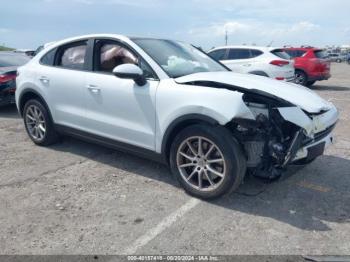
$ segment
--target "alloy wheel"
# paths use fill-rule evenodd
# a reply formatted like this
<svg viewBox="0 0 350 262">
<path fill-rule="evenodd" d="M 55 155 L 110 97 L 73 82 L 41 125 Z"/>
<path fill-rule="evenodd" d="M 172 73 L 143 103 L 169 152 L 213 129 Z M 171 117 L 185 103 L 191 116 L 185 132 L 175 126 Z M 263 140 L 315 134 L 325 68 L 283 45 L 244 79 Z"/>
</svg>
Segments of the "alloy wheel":
<svg viewBox="0 0 350 262">
<path fill-rule="evenodd" d="M 30 105 L 26 110 L 25 121 L 29 134 L 34 140 L 40 141 L 44 139 L 45 138 L 46 130 L 46 124 L 43 112 L 41 110 L 38 106 L 34 105 Z"/>
<path fill-rule="evenodd" d="M 216 144 L 209 139 L 199 136 L 193 136 L 182 142 L 177 151 L 177 166 L 180 173 L 185 182 L 195 189 L 202 191 L 211 191 L 219 187 L 224 179 L 226 172 L 226 165 L 224 156 Z"/>
<path fill-rule="evenodd" d="M 304 84 L 306 79 L 305 80 L 305 75 L 302 73 L 297 73 L 299 72 L 295 73 L 295 83 L 298 84 L 302 85 Z"/>
</svg>

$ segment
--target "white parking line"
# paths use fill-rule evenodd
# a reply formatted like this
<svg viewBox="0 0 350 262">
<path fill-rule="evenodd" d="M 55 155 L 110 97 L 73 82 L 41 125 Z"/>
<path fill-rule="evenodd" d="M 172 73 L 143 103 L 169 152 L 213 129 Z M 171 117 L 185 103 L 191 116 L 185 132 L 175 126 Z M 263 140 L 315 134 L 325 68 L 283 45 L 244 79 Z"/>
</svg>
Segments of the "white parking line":
<svg viewBox="0 0 350 262">
<path fill-rule="evenodd" d="M 147 232 L 136 240 L 133 244 L 126 248 L 124 252 L 122 252 L 126 255 L 134 254 L 138 249 L 144 246 L 152 240 L 158 235 L 162 233 L 163 231 L 169 227 L 179 219 L 181 218 L 188 212 L 200 203 L 200 200 L 199 200 L 195 198 L 191 198 L 190 200 L 178 209 L 165 218 L 156 226 L 147 231 Z"/>
</svg>

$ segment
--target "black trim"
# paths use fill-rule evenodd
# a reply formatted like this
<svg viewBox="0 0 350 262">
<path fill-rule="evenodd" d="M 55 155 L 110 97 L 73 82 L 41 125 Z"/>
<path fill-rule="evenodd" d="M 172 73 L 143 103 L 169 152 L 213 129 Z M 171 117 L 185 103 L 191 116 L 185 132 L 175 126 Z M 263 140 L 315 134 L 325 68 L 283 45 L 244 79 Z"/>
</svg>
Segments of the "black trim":
<svg viewBox="0 0 350 262">
<path fill-rule="evenodd" d="M 252 71 L 248 73 L 251 74 L 252 74 L 260 76 L 269 77 L 268 74 L 263 71 Z"/>
<path fill-rule="evenodd" d="M 189 122 L 191 121 L 196 122 L 206 122 L 212 125 L 218 125 L 219 123 L 214 119 L 205 115 L 197 114 L 189 114 L 180 117 L 176 119 L 169 125 L 164 134 L 161 146 L 161 151 L 164 156 L 166 156 L 167 148 L 169 144 L 169 140 L 170 136 L 176 129 L 179 126 L 183 123 Z"/>
<path fill-rule="evenodd" d="M 110 148 L 122 151 L 136 155 L 140 157 L 145 158 L 164 164 L 168 163 L 163 155 L 151 150 L 132 145 L 122 142 L 92 134 L 84 131 L 79 130 L 59 124 L 55 124 L 55 130 L 60 133 L 65 134 L 90 142 L 104 146 Z"/>
</svg>

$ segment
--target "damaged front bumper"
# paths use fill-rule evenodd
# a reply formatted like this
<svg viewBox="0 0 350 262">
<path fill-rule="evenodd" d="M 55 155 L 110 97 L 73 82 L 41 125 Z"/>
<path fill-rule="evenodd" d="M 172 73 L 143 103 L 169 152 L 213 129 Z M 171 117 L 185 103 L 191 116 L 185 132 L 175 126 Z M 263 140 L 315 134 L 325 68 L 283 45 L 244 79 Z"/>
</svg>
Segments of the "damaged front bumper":
<svg viewBox="0 0 350 262">
<path fill-rule="evenodd" d="M 307 112 L 296 106 L 285 104 L 276 105 L 274 101 L 270 102 L 265 99 L 264 101 L 259 98 L 247 98 L 245 102 L 255 117 L 254 121 L 248 120 L 234 119 L 234 123 L 231 127 L 242 143 L 247 157 L 247 166 L 255 175 L 267 178 L 274 178 L 280 176 L 285 168 L 290 164 L 305 164 L 311 162 L 319 156 L 323 154 L 325 149 L 333 142 L 333 137 L 332 132 L 337 122 L 339 114 L 333 104 L 329 103 L 325 107 L 321 108 L 314 113 Z"/>
<path fill-rule="evenodd" d="M 304 137 L 299 145 L 294 145 L 298 147 L 293 156 L 288 163 L 292 163 L 302 159 L 304 159 L 306 163 L 311 161 L 317 157 L 323 154 L 324 150 L 333 143 L 334 139 L 332 133 L 338 119 L 339 114 L 336 108 L 331 104 L 330 107 L 327 111 L 315 114 L 309 113 L 303 111 L 298 107 L 278 108 L 279 112 L 284 119 L 302 128 L 303 133 L 303 137 Z"/>
</svg>

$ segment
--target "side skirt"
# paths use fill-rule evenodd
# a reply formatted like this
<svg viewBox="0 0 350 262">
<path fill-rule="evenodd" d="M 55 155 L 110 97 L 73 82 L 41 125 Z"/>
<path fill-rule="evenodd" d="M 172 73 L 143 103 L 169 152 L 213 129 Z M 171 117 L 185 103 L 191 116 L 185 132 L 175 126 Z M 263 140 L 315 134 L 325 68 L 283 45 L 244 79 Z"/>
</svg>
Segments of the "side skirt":
<svg viewBox="0 0 350 262">
<path fill-rule="evenodd" d="M 144 158 L 161 163 L 162 164 L 167 164 L 167 162 L 164 155 L 150 150 L 118 141 L 108 138 L 103 137 L 69 127 L 63 125 L 55 124 L 55 130 L 60 133 L 74 137 L 89 142 L 100 145 L 110 148 L 125 152 Z"/>
</svg>

